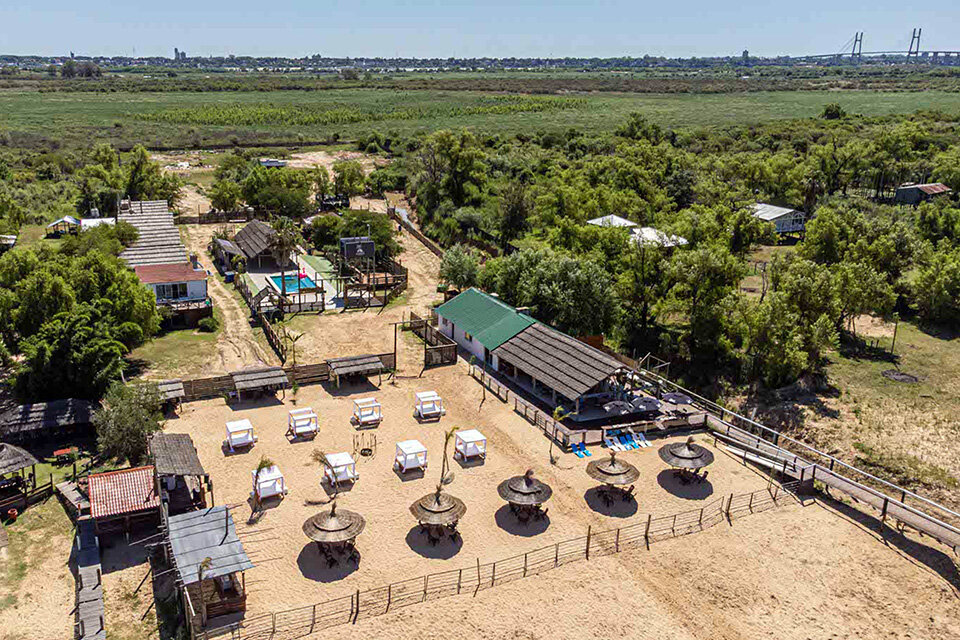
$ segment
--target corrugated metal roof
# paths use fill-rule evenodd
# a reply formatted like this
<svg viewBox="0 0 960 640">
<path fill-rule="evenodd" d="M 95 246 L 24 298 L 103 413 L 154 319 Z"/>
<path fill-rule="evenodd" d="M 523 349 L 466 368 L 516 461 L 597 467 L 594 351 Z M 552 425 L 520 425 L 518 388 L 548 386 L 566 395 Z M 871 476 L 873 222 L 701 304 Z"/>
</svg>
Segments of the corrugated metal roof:
<svg viewBox="0 0 960 640">
<path fill-rule="evenodd" d="M 930 183 L 926 184 L 916 185 L 923 193 L 930 195 L 935 195 L 950 192 L 952 189 L 941 183 Z"/>
<path fill-rule="evenodd" d="M 636 227 L 637 224 L 627 219 L 616 215 L 611 214 L 590 220 L 586 223 L 596 226 L 607 227 Z"/>
<path fill-rule="evenodd" d="M 667 248 L 688 245 L 687 239 L 676 235 L 670 235 L 651 227 L 640 227 L 632 230 L 634 241 L 641 245 L 648 246 L 659 246 Z"/>
<path fill-rule="evenodd" d="M 534 318 L 518 312 L 515 308 L 495 298 L 474 288 L 470 288 L 436 309 L 438 316 L 445 318 L 461 329 L 471 334 L 477 341 L 488 349 L 493 350 L 535 322 Z"/>
<path fill-rule="evenodd" d="M 791 215 L 797 211 L 797 210 L 764 203 L 756 203 L 754 206 L 754 216 L 766 221 L 772 221 L 786 215 Z"/>
<path fill-rule="evenodd" d="M 168 537 L 176 566 L 184 584 L 192 584 L 200 581 L 199 568 L 201 564 L 206 564 L 202 575 L 203 579 L 210 579 L 253 568 L 254 565 L 247 555 L 237 535 L 234 520 L 225 506 L 217 506 L 173 516 L 168 519 Z"/>
<path fill-rule="evenodd" d="M 92 516 L 96 519 L 129 513 L 133 513 L 157 508 L 161 502 L 154 489 L 154 466 L 145 466 L 97 474 L 89 476 L 88 489 Z"/>
</svg>

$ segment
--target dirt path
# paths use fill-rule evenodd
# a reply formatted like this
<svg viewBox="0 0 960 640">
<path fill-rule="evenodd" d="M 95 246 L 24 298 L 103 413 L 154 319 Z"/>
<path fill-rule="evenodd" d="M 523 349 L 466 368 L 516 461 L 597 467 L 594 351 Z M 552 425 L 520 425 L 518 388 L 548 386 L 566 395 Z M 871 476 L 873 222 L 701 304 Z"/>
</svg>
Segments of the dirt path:
<svg viewBox="0 0 960 640">
<path fill-rule="evenodd" d="M 181 188 L 181 197 L 177 204 L 177 208 L 185 215 L 195 215 L 201 212 L 208 212 L 211 208 L 211 201 L 207 196 L 201 193 L 195 185 L 186 185 Z"/>
<path fill-rule="evenodd" d="M 216 369 L 224 371 L 229 371 L 260 364 L 279 364 L 278 360 L 273 353 L 266 350 L 255 339 L 254 329 L 250 326 L 248 309 L 228 290 L 227 286 L 216 276 L 211 276 L 208 280 L 208 293 L 216 308 L 220 310 L 223 325 L 217 344 L 217 361 L 209 364 L 210 370 Z M 214 225 L 185 225 L 183 237 L 189 253 L 198 255 L 205 268 L 212 272 L 213 268 L 206 253 L 206 246 L 212 236 Z"/>
</svg>

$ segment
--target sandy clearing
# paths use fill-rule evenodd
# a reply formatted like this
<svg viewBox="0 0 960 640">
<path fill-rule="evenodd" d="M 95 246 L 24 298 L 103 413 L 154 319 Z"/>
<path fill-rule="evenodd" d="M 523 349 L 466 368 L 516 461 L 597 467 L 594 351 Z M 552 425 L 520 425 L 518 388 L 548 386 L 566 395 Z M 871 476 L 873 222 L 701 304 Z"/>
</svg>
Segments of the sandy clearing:
<svg viewBox="0 0 960 640">
<path fill-rule="evenodd" d="M 356 151 L 311 151 L 292 153 L 287 160 L 287 168 L 312 168 L 323 165 L 331 173 L 334 163 L 341 161 L 352 160 L 359 161 L 365 173 L 369 173 L 376 167 L 385 166 L 391 163 L 389 159 Z"/>
</svg>

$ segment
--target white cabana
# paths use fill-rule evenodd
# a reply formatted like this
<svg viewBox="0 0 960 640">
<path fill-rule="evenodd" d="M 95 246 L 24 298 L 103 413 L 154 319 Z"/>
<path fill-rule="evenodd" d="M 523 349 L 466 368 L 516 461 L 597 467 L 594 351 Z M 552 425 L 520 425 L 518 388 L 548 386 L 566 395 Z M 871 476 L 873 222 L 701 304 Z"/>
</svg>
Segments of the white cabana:
<svg viewBox="0 0 960 640">
<path fill-rule="evenodd" d="M 287 434 L 291 435 L 295 438 L 300 437 L 314 437 L 318 432 L 319 428 L 318 417 L 312 408 L 307 408 L 289 410 L 288 417 L 288 427 Z"/>
<path fill-rule="evenodd" d="M 379 424 L 382 420 L 382 405 L 374 398 L 362 398 L 354 401 L 355 406 L 353 416 L 359 426 L 374 426 Z"/>
<path fill-rule="evenodd" d="M 275 496 L 283 496 L 287 494 L 288 490 L 285 484 L 284 476 L 277 465 L 273 465 L 261 470 L 258 477 L 256 469 L 251 471 L 253 487 L 251 495 L 260 500 Z"/>
<path fill-rule="evenodd" d="M 326 457 L 329 467 L 325 467 L 325 476 L 331 484 L 347 481 L 354 482 L 358 479 L 359 475 L 356 470 L 356 464 L 354 458 L 348 453 L 342 452 L 338 453 L 328 454 Z"/>
<path fill-rule="evenodd" d="M 252 446 L 258 440 L 254 433 L 253 427 L 249 419 L 243 419 L 226 423 L 226 432 L 227 438 L 226 443 L 231 452 L 240 447 Z"/>
<path fill-rule="evenodd" d="M 435 391 L 428 391 L 416 393 L 415 412 L 416 416 L 422 419 L 438 419 L 445 414 L 442 399 Z"/>
<path fill-rule="evenodd" d="M 487 445 L 487 439 L 482 433 L 475 429 L 471 429 L 456 432 L 455 437 L 455 456 L 458 454 L 464 460 L 475 457 L 479 457 L 485 460 Z"/>
<path fill-rule="evenodd" d="M 427 449 L 419 440 L 408 440 L 397 443 L 396 448 L 395 468 L 405 473 L 411 469 L 427 469 Z"/>
</svg>

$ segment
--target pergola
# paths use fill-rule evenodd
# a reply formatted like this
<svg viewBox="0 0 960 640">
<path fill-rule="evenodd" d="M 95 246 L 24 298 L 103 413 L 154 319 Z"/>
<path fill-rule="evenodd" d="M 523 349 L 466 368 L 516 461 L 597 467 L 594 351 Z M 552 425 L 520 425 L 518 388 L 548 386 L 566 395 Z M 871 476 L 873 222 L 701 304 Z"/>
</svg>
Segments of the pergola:
<svg viewBox="0 0 960 640">
<path fill-rule="evenodd" d="M 230 373 L 236 389 L 238 400 L 242 400 L 243 393 L 274 393 L 278 390 L 283 390 L 289 385 L 289 381 L 282 367 L 263 367 L 240 370 Z"/>
<path fill-rule="evenodd" d="M 348 376 L 369 376 L 374 374 L 378 374 L 378 387 L 382 382 L 382 374 L 385 368 L 378 355 L 365 354 L 364 355 L 327 359 L 326 362 L 330 369 L 330 375 L 334 377 L 337 388 L 339 388 L 341 377 Z"/>
<path fill-rule="evenodd" d="M 155 433 L 149 438 L 149 449 L 153 462 L 160 491 L 168 500 L 170 513 L 174 514 L 206 506 L 206 490 L 210 487 L 209 478 L 202 465 L 191 437 L 186 434 Z"/>
<path fill-rule="evenodd" d="M 179 379 L 172 379 L 157 383 L 158 390 L 160 394 L 162 402 L 166 405 L 170 405 L 179 408 L 185 395 L 185 391 L 183 381 Z"/>
<path fill-rule="evenodd" d="M 36 482 L 35 467 L 38 461 L 32 454 L 16 446 L 0 442 L 0 516 L 4 515 L 7 509 L 14 508 L 23 509 L 26 505 L 25 497 L 28 491 L 27 482 L 23 474 L 23 470 L 29 467 L 34 487 Z"/>
</svg>

